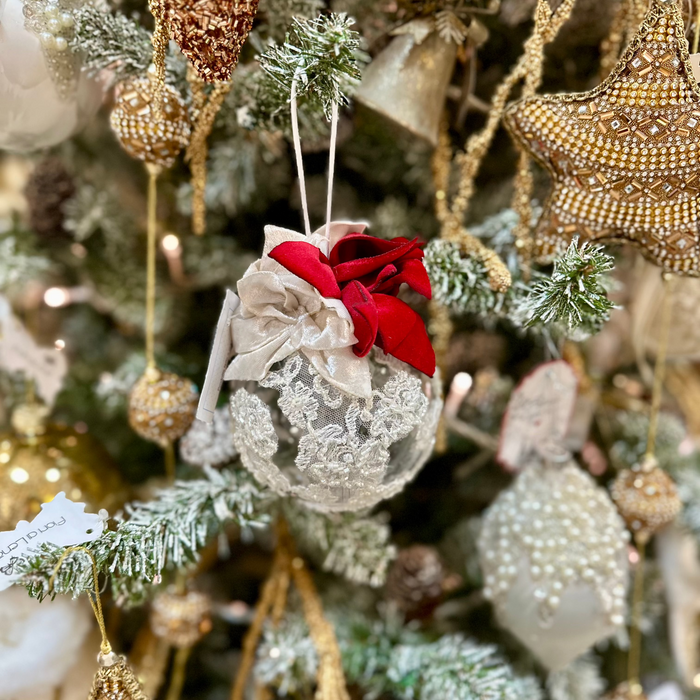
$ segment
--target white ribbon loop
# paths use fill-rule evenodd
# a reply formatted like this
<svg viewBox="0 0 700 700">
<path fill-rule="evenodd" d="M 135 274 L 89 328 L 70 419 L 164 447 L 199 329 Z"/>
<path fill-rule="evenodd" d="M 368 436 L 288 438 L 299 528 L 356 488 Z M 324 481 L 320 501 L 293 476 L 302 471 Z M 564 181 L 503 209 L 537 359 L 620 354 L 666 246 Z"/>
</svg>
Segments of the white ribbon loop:
<svg viewBox="0 0 700 700">
<path fill-rule="evenodd" d="M 298 174 L 305 232 L 307 237 L 311 235 L 311 230 L 302 154 L 298 120 L 297 99 L 297 77 L 292 82 L 290 102 L 293 141 Z M 326 214 L 326 238 L 330 238 L 330 228 L 332 208 L 332 198 L 337 138 L 338 114 L 338 103 L 332 103 L 328 180 Z"/>
</svg>

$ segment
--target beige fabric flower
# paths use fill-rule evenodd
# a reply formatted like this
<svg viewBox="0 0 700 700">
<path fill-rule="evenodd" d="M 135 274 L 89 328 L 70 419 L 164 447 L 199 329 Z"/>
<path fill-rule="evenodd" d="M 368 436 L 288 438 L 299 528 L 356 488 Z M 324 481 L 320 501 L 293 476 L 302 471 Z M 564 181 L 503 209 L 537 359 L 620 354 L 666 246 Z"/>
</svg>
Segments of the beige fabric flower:
<svg viewBox="0 0 700 700">
<path fill-rule="evenodd" d="M 308 241 L 327 253 L 329 241 L 325 236 L 325 226 L 308 238 L 295 232 L 269 225 L 265 229 L 265 246 L 262 258 L 251 265 L 237 285 L 240 303 L 231 320 L 233 348 L 236 353 L 223 378 L 227 380 L 262 380 L 273 365 L 300 350 L 309 360 L 316 371 L 331 384 L 344 392 L 364 398 L 370 398 L 372 390 L 368 358 L 358 358 L 351 348 L 357 342 L 353 332 L 353 322 L 340 300 L 323 298 L 316 288 L 290 272 L 281 265 L 267 256 L 270 251 L 284 241 Z M 334 222 L 331 226 L 331 240 L 341 236 L 352 226 L 354 230 L 362 230 L 365 225 Z"/>
</svg>

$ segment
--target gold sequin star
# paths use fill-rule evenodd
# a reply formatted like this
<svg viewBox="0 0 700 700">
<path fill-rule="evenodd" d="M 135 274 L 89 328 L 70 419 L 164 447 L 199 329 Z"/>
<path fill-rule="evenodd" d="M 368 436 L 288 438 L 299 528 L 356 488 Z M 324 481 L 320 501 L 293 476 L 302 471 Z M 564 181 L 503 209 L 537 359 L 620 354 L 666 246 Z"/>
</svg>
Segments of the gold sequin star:
<svg viewBox="0 0 700 700">
<path fill-rule="evenodd" d="M 509 106 L 505 122 L 513 135 L 552 175 L 554 186 L 535 231 L 535 254 L 541 262 L 560 254 L 575 234 L 583 240 L 633 243 L 649 259 L 666 270 L 692 276 L 700 276 L 700 163 L 700 90 L 692 73 L 682 17 L 675 1 L 654 0 L 641 27 L 608 79 L 595 89 L 585 93 L 530 97 Z"/>
</svg>

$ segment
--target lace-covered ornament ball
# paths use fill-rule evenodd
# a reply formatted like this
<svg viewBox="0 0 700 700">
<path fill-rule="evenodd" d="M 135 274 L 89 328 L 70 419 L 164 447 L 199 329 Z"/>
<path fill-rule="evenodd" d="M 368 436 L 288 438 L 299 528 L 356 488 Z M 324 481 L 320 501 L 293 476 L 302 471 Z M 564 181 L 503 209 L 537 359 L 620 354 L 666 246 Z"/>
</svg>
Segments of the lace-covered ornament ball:
<svg viewBox="0 0 700 700">
<path fill-rule="evenodd" d="M 244 465 L 263 483 L 280 495 L 297 497 L 311 507 L 324 512 L 352 511 L 369 507 L 398 493 L 418 472 L 431 454 L 442 405 L 438 375 L 431 378 L 374 348 L 369 355 L 372 385 L 372 396 L 366 400 L 343 392 L 322 378 L 302 353 L 294 353 L 280 363 L 251 391 L 240 387 L 231 398 L 234 441 Z"/>
<path fill-rule="evenodd" d="M 596 642 L 614 633 L 617 628 L 624 624 L 628 576 L 627 545 L 629 534 L 605 490 L 597 486 L 591 477 L 572 462 L 563 466 L 532 465 L 525 468 L 510 487 L 500 495 L 486 513 L 478 546 L 481 565 L 485 578 L 484 595 L 493 601 L 501 623 L 519 638 L 551 671 L 561 669 Z"/>
</svg>

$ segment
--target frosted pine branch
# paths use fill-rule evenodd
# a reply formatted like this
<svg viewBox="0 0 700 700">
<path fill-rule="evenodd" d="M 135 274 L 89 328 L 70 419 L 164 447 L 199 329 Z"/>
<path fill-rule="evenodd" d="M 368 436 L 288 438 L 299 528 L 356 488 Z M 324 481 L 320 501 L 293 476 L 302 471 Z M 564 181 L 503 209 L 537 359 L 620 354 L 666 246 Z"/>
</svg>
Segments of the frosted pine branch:
<svg viewBox="0 0 700 700">
<path fill-rule="evenodd" d="M 610 316 L 614 303 L 608 298 L 604 276 L 614 268 L 614 259 L 600 247 L 585 242 L 580 246 L 576 236 L 562 257 L 556 260 L 551 277 L 540 279 L 534 286 L 532 294 L 522 305 L 521 310 L 528 318 L 526 325 L 531 326 L 538 324 L 559 324 L 565 334 L 579 339 L 599 331 Z"/>
<path fill-rule="evenodd" d="M 576 659 L 563 669 L 549 674 L 547 681 L 547 689 L 551 700 L 599 700 L 606 684 L 600 674 L 599 665 L 592 656 L 584 656 Z"/>
<path fill-rule="evenodd" d="M 0 232 L 0 290 L 6 291 L 11 287 L 22 284 L 39 277 L 51 267 L 51 263 L 49 259 L 38 254 L 33 244 L 33 237 L 29 232 L 16 230 L 12 230 L 7 233 Z M 3 223 L 0 219 L 0 228 Z"/>
<path fill-rule="evenodd" d="M 71 43 L 71 48 L 83 55 L 84 65 L 90 73 L 97 73 L 105 68 L 114 71 L 116 80 L 120 80 L 130 76 L 144 74 L 150 64 L 153 52 L 149 32 L 138 24 L 120 13 L 113 14 L 102 11 L 91 5 L 86 5 L 74 13 L 76 29 L 75 37 Z"/>
<path fill-rule="evenodd" d="M 127 507 L 128 519 L 120 519 L 116 530 L 107 531 L 97 540 L 87 546 L 94 557 L 101 572 L 111 577 L 115 597 L 121 602 L 138 603 L 147 595 L 149 586 L 157 581 L 165 570 L 182 568 L 197 561 L 199 551 L 227 524 L 233 522 L 246 529 L 264 525 L 269 522 L 268 512 L 270 504 L 268 497 L 245 471 L 215 471 L 208 468 L 205 479 L 177 482 L 171 487 L 158 492 L 154 500 L 147 503 L 135 503 Z M 63 549 L 59 548 L 46 548 L 26 564 L 22 582 L 32 596 L 42 599 L 50 594 L 49 580 Z M 70 555 L 55 577 L 53 594 L 67 593 L 76 596 L 91 587 L 91 565 L 86 556 L 76 553 Z"/>
<path fill-rule="evenodd" d="M 358 613 L 331 609 L 327 612 L 335 627 L 341 649 L 344 668 L 348 681 L 361 687 L 367 698 L 377 698 L 386 694 L 401 700 L 435 700 L 440 697 L 456 700 L 542 700 L 541 688 L 534 678 L 518 678 L 492 645 L 483 645 L 457 634 L 447 635 L 436 641 L 431 641 L 423 634 L 389 616 L 385 619 L 371 619 Z M 258 653 L 255 672 L 261 682 L 278 688 L 281 695 L 308 692 L 314 683 L 317 665 L 316 651 L 310 643 L 305 623 L 299 616 L 289 616 L 277 627 L 268 627 Z"/>
<path fill-rule="evenodd" d="M 396 555 L 396 547 L 390 543 L 391 530 L 382 516 L 360 516 L 353 514 L 341 514 L 324 515 L 289 502 L 283 507 L 292 532 L 300 547 L 322 566 L 325 571 L 342 576 L 352 582 L 380 586 L 384 583 L 389 565 Z"/>
<path fill-rule="evenodd" d="M 110 70 L 116 83 L 132 76 L 144 76 L 152 59 L 151 34 L 143 27 L 123 14 L 105 12 L 91 5 L 87 5 L 74 12 L 76 32 L 70 44 L 72 50 L 82 54 L 84 68 L 90 74 L 96 74 L 104 70 Z M 186 61 L 179 55 L 167 54 L 166 59 L 166 78 L 168 83 L 176 86 L 181 90 L 185 88 Z"/>
<path fill-rule="evenodd" d="M 514 309 L 524 302 L 531 291 L 530 286 L 524 282 L 518 269 L 510 271 L 513 276 L 513 283 L 505 294 L 493 291 L 490 285 L 487 270 L 481 262 L 472 257 L 462 255 L 457 244 L 439 239 L 434 239 L 426 246 L 424 262 L 431 282 L 434 299 L 450 308 L 456 314 L 474 314 L 484 317 L 508 317 Z"/>
<path fill-rule="evenodd" d="M 360 34 L 351 28 L 352 21 L 342 14 L 329 14 L 310 19 L 294 15 L 283 43 L 270 45 L 259 58 L 259 64 L 239 66 L 234 82 L 219 119 L 221 124 L 234 122 L 248 130 L 291 133 L 290 103 L 292 82 L 296 79 L 300 132 L 304 141 L 317 140 L 326 136 L 328 131 L 328 117 L 333 103 L 346 104 L 360 77 L 360 65 L 367 57 L 360 49 Z"/>
<path fill-rule="evenodd" d="M 347 104 L 349 94 L 360 79 L 359 61 L 363 59 L 364 54 L 360 51 L 360 34 L 350 28 L 354 21 L 343 14 L 329 14 L 311 20 L 295 17 L 282 45 L 272 47 L 259 57 L 259 61 L 266 75 L 278 85 L 286 104 L 291 96 L 292 83 L 296 81 L 298 97 L 308 96 L 321 103 L 325 112 L 329 117 L 332 104 Z"/>
</svg>

